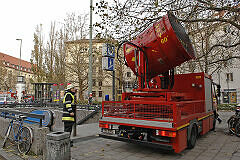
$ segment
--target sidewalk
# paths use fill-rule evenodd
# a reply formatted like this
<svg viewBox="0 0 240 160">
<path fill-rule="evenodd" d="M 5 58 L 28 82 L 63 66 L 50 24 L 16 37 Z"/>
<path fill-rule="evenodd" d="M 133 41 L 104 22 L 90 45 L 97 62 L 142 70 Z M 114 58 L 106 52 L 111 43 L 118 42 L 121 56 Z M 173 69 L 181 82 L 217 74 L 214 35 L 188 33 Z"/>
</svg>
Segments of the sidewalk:
<svg viewBox="0 0 240 160">
<path fill-rule="evenodd" d="M 88 124 L 77 126 L 77 137 L 70 137 L 74 140 L 74 145 L 71 149 L 71 154 L 72 160 L 120 160 L 124 159 L 131 160 L 141 160 L 145 159 L 150 160 L 192 160 L 240 160 L 240 141 L 239 137 L 230 135 L 227 128 L 227 121 L 230 116 L 234 114 L 234 112 L 225 112 L 223 111 L 219 113 L 223 121 L 220 125 L 217 122 L 216 128 L 216 132 L 210 132 L 207 134 L 198 138 L 196 146 L 192 149 L 185 149 L 182 153 L 178 154 L 160 151 L 159 149 L 153 149 L 148 147 L 117 141 L 115 141 L 98 137 L 97 135 L 100 131 L 98 123 Z M 12 146 L 8 151 L 0 149 L 0 160 L 40 160 L 43 158 L 41 156 L 37 157 L 32 155 L 25 156 L 23 157 L 19 155 L 17 150 L 13 151 Z M 61 128 L 57 131 L 63 131 L 63 128 Z M 0 138 L 0 143 L 2 141 Z"/>
<path fill-rule="evenodd" d="M 78 125 L 77 128 L 77 135 L 76 137 L 72 137 L 71 135 L 71 139 L 73 139 L 74 144 L 80 142 L 92 139 L 98 138 L 98 135 L 100 131 L 98 125 L 98 123 L 91 123 L 93 124 L 88 124 Z M 0 160 L 42 160 L 42 156 L 39 156 L 31 155 L 31 153 L 27 155 L 23 155 L 23 156 L 19 154 L 15 144 L 13 146 L 4 149 L 0 148 Z M 55 131 L 63 131 L 63 127 L 62 129 L 58 129 Z M 0 143 L 1 145 L 3 140 L 1 137 L 0 139 Z"/>
</svg>

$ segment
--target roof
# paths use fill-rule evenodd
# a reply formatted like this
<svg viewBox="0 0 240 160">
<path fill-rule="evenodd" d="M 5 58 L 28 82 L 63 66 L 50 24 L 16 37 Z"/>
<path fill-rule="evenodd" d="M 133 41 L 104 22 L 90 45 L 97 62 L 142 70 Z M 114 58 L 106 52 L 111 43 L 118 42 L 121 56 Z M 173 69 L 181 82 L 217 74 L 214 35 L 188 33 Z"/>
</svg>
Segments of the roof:
<svg viewBox="0 0 240 160">
<path fill-rule="evenodd" d="M 17 68 L 19 65 L 20 59 L 6 54 L 0 52 L 0 60 L 6 63 L 3 64 L 7 67 L 12 68 L 18 70 Z M 21 71 L 26 72 L 31 72 L 31 63 L 24 60 L 21 60 L 21 67 L 22 67 Z"/>
</svg>

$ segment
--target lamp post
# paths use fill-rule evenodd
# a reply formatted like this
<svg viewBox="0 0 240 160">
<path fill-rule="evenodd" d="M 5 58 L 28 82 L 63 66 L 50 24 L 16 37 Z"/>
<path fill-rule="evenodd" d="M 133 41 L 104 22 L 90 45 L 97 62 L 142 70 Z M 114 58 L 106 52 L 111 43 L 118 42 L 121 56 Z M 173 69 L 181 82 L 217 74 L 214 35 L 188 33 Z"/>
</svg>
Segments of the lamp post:
<svg viewBox="0 0 240 160">
<path fill-rule="evenodd" d="M 21 53 L 22 43 L 22 39 L 17 39 L 15 40 L 20 41 L 20 54 L 19 67 L 19 77 L 21 74 L 20 70 L 21 66 Z"/>
<path fill-rule="evenodd" d="M 90 97 L 90 95 L 92 92 L 92 56 L 93 58 L 92 51 L 92 9 L 93 5 L 92 7 L 93 0 L 90 0 L 90 21 L 89 30 L 90 28 L 89 33 L 89 67 L 88 82 L 88 97 Z"/>
</svg>

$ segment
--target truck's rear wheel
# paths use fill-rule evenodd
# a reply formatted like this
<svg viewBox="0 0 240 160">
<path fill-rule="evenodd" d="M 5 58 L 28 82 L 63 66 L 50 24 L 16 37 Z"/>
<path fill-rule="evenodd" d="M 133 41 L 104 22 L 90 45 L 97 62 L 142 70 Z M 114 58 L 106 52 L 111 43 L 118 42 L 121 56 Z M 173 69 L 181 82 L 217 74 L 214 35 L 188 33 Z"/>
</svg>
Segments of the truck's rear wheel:
<svg viewBox="0 0 240 160">
<path fill-rule="evenodd" d="M 197 130 L 196 125 L 193 125 L 191 130 L 190 137 L 187 143 L 188 148 L 190 149 L 194 148 L 195 144 L 196 144 L 197 134 Z"/>
<path fill-rule="evenodd" d="M 240 136 L 240 120 L 236 125 L 235 129 L 235 133 L 239 138 Z"/>
</svg>

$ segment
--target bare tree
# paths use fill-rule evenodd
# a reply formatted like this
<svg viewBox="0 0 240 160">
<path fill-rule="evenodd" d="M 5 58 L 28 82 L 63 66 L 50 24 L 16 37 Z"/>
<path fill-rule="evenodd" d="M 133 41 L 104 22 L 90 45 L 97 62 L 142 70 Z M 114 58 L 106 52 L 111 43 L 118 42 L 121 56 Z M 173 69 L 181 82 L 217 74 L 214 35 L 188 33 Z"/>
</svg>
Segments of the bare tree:
<svg viewBox="0 0 240 160">
<path fill-rule="evenodd" d="M 192 40 L 196 42 L 194 45 L 196 49 L 197 60 L 189 62 L 183 65 L 185 67 L 180 67 L 177 69 L 184 69 L 181 71 L 187 71 L 192 72 L 200 70 L 211 74 L 219 68 L 222 64 L 229 65 L 228 61 L 232 59 L 239 59 L 239 52 L 238 48 L 240 44 L 239 36 L 240 30 L 240 5 L 239 1 L 233 0 L 204 1 L 200 0 L 195 1 L 189 0 L 178 0 L 180 1 L 172 0 L 124 0 L 120 1 L 116 0 L 109 2 L 105 0 L 101 0 L 100 2 L 96 2 L 94 9 L 102 18 L 102 22 L 98 22 L 94 25 L 99 28 L 99 37 L 103 37 L 105 29 L 107 29 L 109 34 L 116 39 L 121 40 L 128 39 L 132 39 L 151 24 L 160 19 L 166 12 L 170 11 L 174 13 L 180 21 L 184 22 L 184 26 L 190 34 Z M 217 34 L 223 30 L 227 25 L 231 30 L 229 33 L 225 33 L 225 37 L 230 37 L 231 39 L 230 43 L 226 43 L 226 38 L 221 34 Z"/>
<path fill-rule="evenodd" d="M 46 76 L 45 78 L 46 72 L 45 74 L 44 57 L 44 48 L 43 44 L 42 29 L 42 25 L 36 27 L 36 30 L 34 34 L 34 49 L 32 51 L 31 62 L 33 74 L 34 74 L 36 82 L 41 82 L 45 81 Z"/>
<path fill-rule="evenodd" d="M 41 25 L 36 28 L 36 31 L 34 35 L 34 49 L 32 52 L 32 57 L 31 61 L 32 65 L 32 70 L 34 74 L 36 77 L 36 81 L 39 82 L 45 82 L 64 83 L 65 81 L 65 47 L 64 49 L 65 34 L 63 28 L 60 28 L 58 31 L 56 28 L 56 24 L 52 22 L 51 26 L 48 40 L 46 40 L 46 45 L 44 45 L 43 40 Z"/>
<path fill-rule="evenodd" d="M 67 82 L 73 83 L 77 83 L 79 88 L 79 96 L 80 100 L 83 100 L 84 97 L 83 96 L 84 91 L 87 89 L 87 80 L 88 76 L 87 72 L 88 68 L 88 53 L 85 49 L 89 47 L 87 46 L 83 46 L 85 45 L 76 41 L 71 42 L 73 43 L 68 42 L 66 43 L 67 51 L 67 59 L 68 59 L 66 63 L 66 78 Z"/>
<path fill-rule="evenodd" d="M 86 20 L 87 22 L 87 15 L 81 15 L 77 16 L 76 14 L 72 13 L 73 14 L 68 14 L 66 19 L 65 20 L 64 26 L 66 33 L 66 38 L 65 36 L 66 42 L 65 41 L 66 53 L 66 81 L 69 82 L 73 83 L 77 83 L 79 88 L 79 99 L 82 100 L 84 99 L 84 92 L 87 88 L 88 68 L 88 41 L 84 40 L 88 34 Z"/>
</svg>

